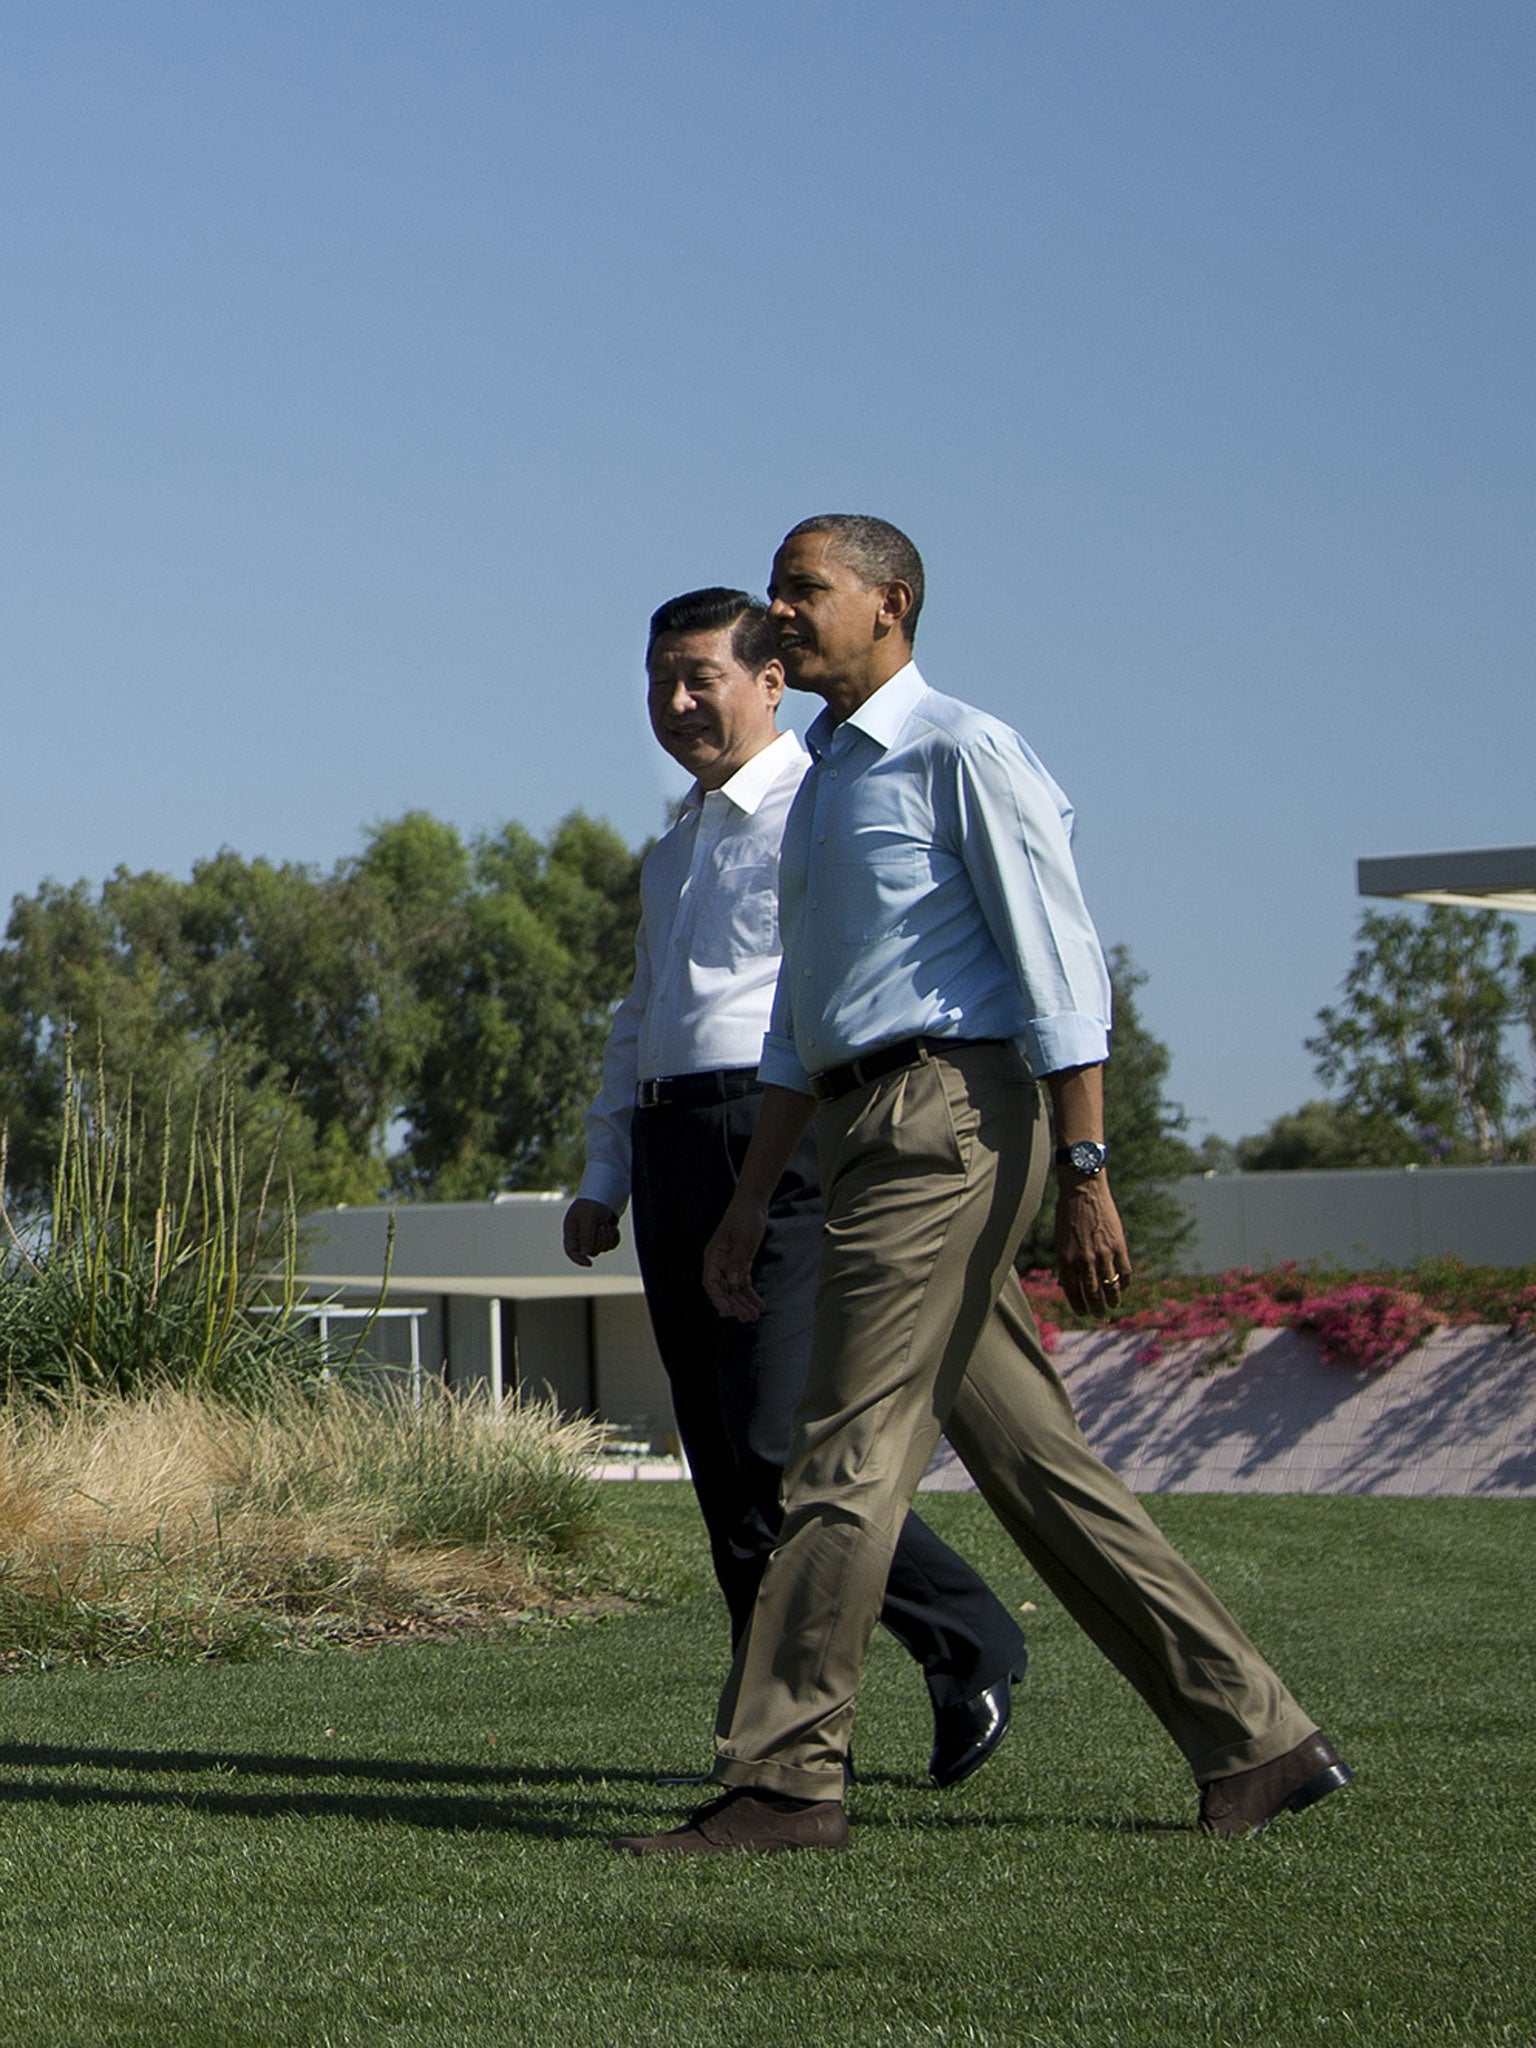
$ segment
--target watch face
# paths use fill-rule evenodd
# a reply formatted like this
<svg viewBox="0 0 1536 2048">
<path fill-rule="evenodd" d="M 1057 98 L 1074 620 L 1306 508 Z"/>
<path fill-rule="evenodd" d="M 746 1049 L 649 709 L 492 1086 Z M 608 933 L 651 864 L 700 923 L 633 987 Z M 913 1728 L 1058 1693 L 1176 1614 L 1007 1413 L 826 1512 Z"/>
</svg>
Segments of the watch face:
<svg viewBox="0 0 1536 2048">
<path fill-rule="evenodd" d="M 1094 1175 L 1103 1169 L 1107 1155 L 1107 1149 L 1094 1141 L 1080 1141 L 1070 1146 L 1068 1156 L 1071 1164 L 1077 1171 L 1086 1175 Z"/>
</svg>

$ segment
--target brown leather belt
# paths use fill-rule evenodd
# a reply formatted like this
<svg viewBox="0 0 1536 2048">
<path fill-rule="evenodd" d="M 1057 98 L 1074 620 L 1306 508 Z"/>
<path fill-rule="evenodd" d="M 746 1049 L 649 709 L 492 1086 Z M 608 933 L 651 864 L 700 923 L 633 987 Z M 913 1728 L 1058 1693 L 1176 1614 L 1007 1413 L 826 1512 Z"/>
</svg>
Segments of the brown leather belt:
<svg viewBox="0 0 1536 2048">
<path fill-rule="evenodd" d="M 967 1039 L 931 1036 L 915 1036 L 879 1047 L 846 1063 L 831 1067 L 809 1078 L 810 1093 L 820 1102 L 831 1101 L 860 1086 L 937 1056 L 945 1056 L 963 1048 L 1007 1043 L 997 1039 Z"/>
</svg>

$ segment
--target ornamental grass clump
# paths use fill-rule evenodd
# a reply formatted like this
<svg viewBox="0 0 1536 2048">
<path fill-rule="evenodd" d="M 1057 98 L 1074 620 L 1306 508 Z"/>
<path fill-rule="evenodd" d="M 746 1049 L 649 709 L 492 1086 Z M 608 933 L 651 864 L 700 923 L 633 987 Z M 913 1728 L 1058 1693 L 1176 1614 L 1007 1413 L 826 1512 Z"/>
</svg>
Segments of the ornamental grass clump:
<svg viewBox="0 0 1536 2048">
<path fill-rule="evenodd" d="M 419 1407 L 338 1384 L 308 1392 L 291 1386 L 258 1405 L 171 1385 L 128 1396 L 78 1391 L 65 1399 L 14 1401 L 0 1409 L 0 1668 L 133 1657 L 233 1658 L 269 1649 L 496 1625 L 559 1612 L 605 1593 L 608 1562 L 589 1468 L 599 1432 L 540 1403 L 463 1401 L 433 1386 Z"/>
</svg>

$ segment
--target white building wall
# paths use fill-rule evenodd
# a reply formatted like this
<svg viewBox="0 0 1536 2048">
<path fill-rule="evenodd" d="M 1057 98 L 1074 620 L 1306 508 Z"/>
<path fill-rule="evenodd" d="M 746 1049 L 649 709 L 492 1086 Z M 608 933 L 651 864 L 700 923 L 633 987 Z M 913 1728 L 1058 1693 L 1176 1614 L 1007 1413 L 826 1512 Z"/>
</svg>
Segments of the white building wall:
<svg viewBox="0 0 1536 2048">
<path fill-rule="evenodd" d="M 1196 1227 L 1179 1260 L 1185 1272 L 1212 1273 L 1240 1266 L 1261 1267 L 1291 1260 L 1357 1268 L 1409 1266 L 1421 1258 L 1451 1255 L 1473 1265 L 1516 1266 L 1536 1261 L 1536 1166 L 1465 1168 L 1448 1167 L 1193 1176 L 1178 1183 L 1176 1191 Z"/>
</svg>

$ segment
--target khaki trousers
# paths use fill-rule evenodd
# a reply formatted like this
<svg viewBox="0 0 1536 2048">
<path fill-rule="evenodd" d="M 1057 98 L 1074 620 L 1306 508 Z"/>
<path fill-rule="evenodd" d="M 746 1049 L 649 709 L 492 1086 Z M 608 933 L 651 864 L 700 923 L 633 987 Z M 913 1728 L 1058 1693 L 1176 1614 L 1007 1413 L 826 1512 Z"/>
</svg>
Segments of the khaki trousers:
<svg viewBox="0 0 1536 2048">
<path fill-rule="evenodd" d="M 1012 1047 L 982 1045 L 927 1059 L 822 1107 L 819 1137 L 827 1214 L 811 1367 L 785 1471 L 785 1520 L 718 1711 L 715 1779 L 812 1799 L 841 1798 L 857 1683 L 882 1598 L 895 1537 L 941 1434 L 946 1435 L 1019 1549 L 1080 1625 L 1144 1698 L 1202 1782 L 1274 1759 L 1315 1728 L 1209 1588 L 1169 1544 L 1131 1493 L 1088 1448 L 1013 1274 L 1013 1256 L 1039 1205 L 1050 1156 L 1043 1096 Z"/>
</svg>

